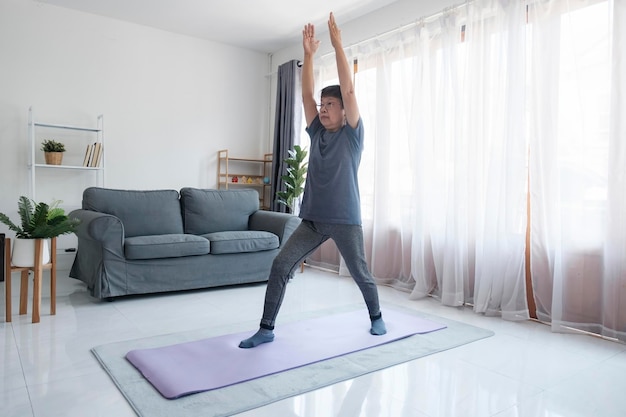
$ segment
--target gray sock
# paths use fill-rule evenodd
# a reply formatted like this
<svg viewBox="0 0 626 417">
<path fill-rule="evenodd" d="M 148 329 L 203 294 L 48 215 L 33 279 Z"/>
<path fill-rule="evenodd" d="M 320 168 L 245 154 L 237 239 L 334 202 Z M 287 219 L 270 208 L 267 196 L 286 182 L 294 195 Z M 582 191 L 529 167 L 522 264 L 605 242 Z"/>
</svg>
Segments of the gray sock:
<svg viewBox="0 0 626 417">
<path fill-rule="evenodd" d="M 274 336 L 273 331 L 268 329 L 260 328 L 253 336 L 240 342 L 239 347 L 242 348 L 252 348 L 264 343 L 272 342 L 274 340 Z"/>
<path fill-rule="evenodd" d="M 381 316 L 370 323 L 372 323 L 371 327 L 370 332 L 373 335 L 383 335 L 387 332 L 385 324 Z"/>
</svg>

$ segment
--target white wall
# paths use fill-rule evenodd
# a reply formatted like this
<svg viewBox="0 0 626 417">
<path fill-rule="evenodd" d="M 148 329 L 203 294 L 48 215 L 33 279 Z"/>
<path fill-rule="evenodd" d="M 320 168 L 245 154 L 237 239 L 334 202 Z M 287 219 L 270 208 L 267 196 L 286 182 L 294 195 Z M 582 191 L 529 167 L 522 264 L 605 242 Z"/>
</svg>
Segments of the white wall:
<svg viewBox="0 0 626 417">
<path fill-rule="evenodd" d="M 38 121 L 83 126 L 95 126 L 97 114 L 104 114 L 106 142 L 106 187 L 128 189 L 179 188 L 188 186 L 212 188 L 217 185 L 217 150 L 226 148 L 243 157 L 257 157 L 268 151 L 269 55 L 175 34 L 146 27 L 26 0 L 0 0 L 0 211 L 17 220 L 17 198 L 28 193 L 28 107 L 33 106 Z M 72 180 L 61 183 L 64 190 L 72 189 Z M 68 158 L 73 152 L 84 153 L 83 147 L 66 151 Z M 4 225 L 0 225 L 0 231 L 12 235 Z M 53 195 L 71 205 L 63 196 Z"/>
</svg>

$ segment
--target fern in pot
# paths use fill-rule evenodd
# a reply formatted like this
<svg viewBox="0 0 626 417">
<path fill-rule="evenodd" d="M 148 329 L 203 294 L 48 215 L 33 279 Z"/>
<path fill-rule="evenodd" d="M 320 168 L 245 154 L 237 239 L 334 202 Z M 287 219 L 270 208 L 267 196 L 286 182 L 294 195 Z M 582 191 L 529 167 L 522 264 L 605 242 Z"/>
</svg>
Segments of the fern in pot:
<svg viewBox="0 0 626 417">
<path fill-rule="evenodd" d="M 0 212 L 0 222 L 6 225 L 12 231 L 16 233 L 16 238 L 12 254 L 12 264 L 16 266 L 29 267 L 34 265 L 34 239 L 44 239 L 44 264 L 50 262 L 50 255 L 48 247 L 48 239 L 74 232 L 79 223 L 79 219 L 70 219 L 59 205 L 62 201 L 56 200 L 50 205 L 42 202 L 37 203 L 22 195 L 18 201 L 18 213 L 20 217 L 19 225 L 15 223 L 5 214 Z"/>
</svg>

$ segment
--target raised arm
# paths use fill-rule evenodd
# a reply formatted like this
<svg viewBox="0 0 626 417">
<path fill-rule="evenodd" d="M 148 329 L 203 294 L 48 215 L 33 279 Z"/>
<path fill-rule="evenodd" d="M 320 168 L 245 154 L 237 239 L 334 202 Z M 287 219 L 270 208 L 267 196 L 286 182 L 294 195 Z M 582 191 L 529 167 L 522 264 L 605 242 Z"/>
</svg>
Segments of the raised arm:
<svg viewBox="0 0 626 417">
<path fill-rule="evenodd" d="M 315 37 L 315 32 L 314 25 L 308 23 L 303 30 L 303 42 L 304 58 L 302 68 L 302 96 L 306 122 L 307 126 L 310 126 L 318 113 L 317 106 L 314 95 L 314 83 L 313 64 L 314 56 L 319 46 L 319 42 Z"/>
<path fill-rule="evenodd" d="M 345 52 L 342 45 L 341 32 L 336 23 L 333 13 L 331 12 L 329 17 L 328 24 L 331 43 L 335 51 L 337 70 L 344 108 L 347 122 L 351 127 L 356 128 L 360 117 L 360 114 L 352 80 L 352 76 Z"/>
</svg>

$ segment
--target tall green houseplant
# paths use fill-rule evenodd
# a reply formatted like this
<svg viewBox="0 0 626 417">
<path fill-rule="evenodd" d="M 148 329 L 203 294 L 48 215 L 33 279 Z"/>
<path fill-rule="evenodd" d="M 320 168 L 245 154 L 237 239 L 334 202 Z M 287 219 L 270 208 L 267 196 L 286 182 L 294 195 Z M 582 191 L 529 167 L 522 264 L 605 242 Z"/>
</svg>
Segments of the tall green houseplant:
<svg viewBox="0 0 626 417">
<path fill-rule="evenodd" d="M 286 186 L 286 191 L 279 191 L 276 193 L 278 202 L 287 206 L 292 214 L 295 207 L 304 191 L 304 186 L 306 178 L 308 163 L 305 161 L 308 154 L 307 150 L 296 144 L 293 149 L 288 150 L 289 157 L 283 160 L 287 165 L 287 174 L 280 177 Z"/>
</svg>

